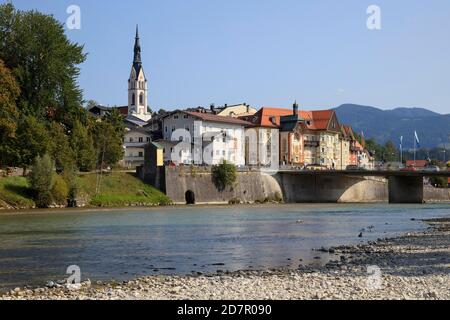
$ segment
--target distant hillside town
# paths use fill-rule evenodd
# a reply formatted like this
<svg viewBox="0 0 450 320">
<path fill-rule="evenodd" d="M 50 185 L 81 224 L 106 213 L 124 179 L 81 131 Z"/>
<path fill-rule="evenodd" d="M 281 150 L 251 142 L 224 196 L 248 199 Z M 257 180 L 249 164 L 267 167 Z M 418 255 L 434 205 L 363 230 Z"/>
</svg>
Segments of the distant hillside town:
<svg viewBox="0 0 450 320">
<path fill-rule="evenodd" d="M 144 162 L 145 147 L 150 143 L 162 151 L 162 160 L 165 164 L 174 165 L 184 164 L 213 165 L 224 161 L 239 166 L 266 166 L 276 161 L 277 165 L 288 166 L 344 170 L 350 166 L 369 169 L 373 166 L 372 158 L 365 146 L 364 137 L 357 137 L 351 126 L 341 124 L 334 110 L 322 110 L 308 111 L 300 110 L 296 101 L 290 109 L 263 107 L 258 110 L 245 103 L 230 105 L 191 108 L 169 112 L 152 113 L 148 105 L 148 83 L 142 63 L 139 33 L 137 28 L 134 49 L 134 57 L 128 84 L 128 106 L 116 107 L 124 117 L 126 132 L 124 139 L 124 158 L 121 165 L 130 168 L 141 166 Z M 99 105 L 89 107 L 89 112 L 99 118 L 109 113 L 113 108 Z"/>
</svg>

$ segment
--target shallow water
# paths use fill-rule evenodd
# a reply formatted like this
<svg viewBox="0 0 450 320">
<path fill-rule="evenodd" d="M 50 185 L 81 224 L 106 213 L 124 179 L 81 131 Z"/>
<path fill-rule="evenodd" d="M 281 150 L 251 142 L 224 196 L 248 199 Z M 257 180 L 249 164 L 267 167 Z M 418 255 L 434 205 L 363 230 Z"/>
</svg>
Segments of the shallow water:
<svg viewBox="0 0 450 320">
<path fill-rule="evenodd" d="M 161 274 L 187 274 L 194 271 L 209 272 L 224 270 L 258 269 L 287 266 L 296 267 L 300 264 L 320 264 L 339 257 L 314 251 L 311 249 L 347 244 L 352 244 L 426 228 L 424 223 L 412 219 L 435 218 L 450 215 L 450 205 L 391 205 L 383 204 L 351 205 L 341 204 L 323 205 L 296 204 L 288 205 L 217 207 L 182 207 L 79 212 L 67 210 L 37 214 L 31 213 L 7 215 L 0 215 L 0 290 L 24 285 L 43 286 L 47 281 L 67 278 L 66 270 L 69 265 L 76 265 L 80 267 L 83 279 L 100 280 L 123 280 L 142 275 Z M 357 237 L 364 227 L 363 238 Z M 367 229 L 373 225 L 372 233 Z"/>
</svg>

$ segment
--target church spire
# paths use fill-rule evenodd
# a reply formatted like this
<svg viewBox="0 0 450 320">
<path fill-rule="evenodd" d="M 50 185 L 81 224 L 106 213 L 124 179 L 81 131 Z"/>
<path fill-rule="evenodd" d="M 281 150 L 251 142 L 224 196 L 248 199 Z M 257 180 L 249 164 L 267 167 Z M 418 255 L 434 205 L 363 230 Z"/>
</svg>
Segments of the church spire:
<svg viewBox="0 0 450 320">
<path fill-rule="evenodd" d="M 141 50 L 139 34 L 138 25 L 136 25 L 136 33 L 134 49 L 134 54 L 133 65 L 136 71 L 138 71 L 142 65 L 141 54 Z"/>
</svg>

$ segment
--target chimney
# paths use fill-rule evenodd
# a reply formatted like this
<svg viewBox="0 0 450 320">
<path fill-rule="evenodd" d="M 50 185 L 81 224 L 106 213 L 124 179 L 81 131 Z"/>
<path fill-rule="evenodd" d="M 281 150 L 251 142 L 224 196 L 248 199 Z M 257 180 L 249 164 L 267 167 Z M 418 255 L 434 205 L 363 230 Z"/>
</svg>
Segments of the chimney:
<svg viewBox="0 0 450 320">
<path fill-rule="evenodd" d="M 293 115 L 298 116 L 298 107 L 299 107 L 297 103 L 297 101 L 295 101 L 293 105 Z"/>
</svg>

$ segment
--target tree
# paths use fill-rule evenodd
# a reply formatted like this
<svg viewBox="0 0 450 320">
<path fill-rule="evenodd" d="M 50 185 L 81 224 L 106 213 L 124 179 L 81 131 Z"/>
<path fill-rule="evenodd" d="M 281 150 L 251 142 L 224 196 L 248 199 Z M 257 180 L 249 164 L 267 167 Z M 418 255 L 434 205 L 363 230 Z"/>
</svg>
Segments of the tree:
<svg viewBox="0 0 450 320">
<path fill-rule="evenodd" d="M 63 178 L 63 177 L 57 174 L 54 174 L 54 182 L 51 191 L 52 198 L 53 202 L 59 205 L 67 205 L 67 203 L 69 192 L 68 186 L 66 182 Z"/>
<path fill-rule="evenodd" d="M 76 207 L 80 187 L 79 184 L 79 178 L 77 172 L 74 168 L 68 169 L 66 168 L 63 173 L 62 175 L 65 181 L 68 188 L 68 196 L 67 194 L 68 202 L 68 206 L 71 207 Z"/>
<path fill-rule="evenodd" d="M 48 15 L 35 11 L 17 11 L 11 3 L 0 5 L 0 57 L 13 72 L 21 89 L 21 93 L 17 103 L 19 108 L 24 114 L 33 116 L 40 121 L 49 119 L 61 122 L 71 127 L 75 118 L 82 116 L 84 110 L 82 106 L 82 93 L 76 81 L 79 74 L 78 65 L 85 61 L 86 56 L 83 52 L 83 47 L 69 41 L 64 32 L 64 25 L 56 20 L 52 15 Z"/>
<path fill-rule="evenodd" d="M 52 194 L 52 190 L 54 183 L 54 165 L 49 155 L 45 154 L 43 157 L 37 156 L 28 179 L 33 192 L 34 198 L 36 205 L 40 208 L 45 208 L 51 205 L 53 201 Z"/>
<path fill-rule="evenodd" d="M 236 181 L 237 177 L 236 168 L 233 164 L 229 164 L 224 160 L 221 164 L 213 166 L 211 170 L 213 183 L 215 184 L 216 188 L 220 191 L 224 191 L 228 187 L 232 188 Z"/>
<path fill-rule="evenodd" d="M 74 153 L 70 145 L 69 137 L 67 136 L 64 128 L 60 123 L 52 122 L 49 127 L 49 153 L 55 162 L 55 166 L 57 171 L 64 171 L 67 169 L 72 169 L 75 165 L 75 158 Z"/>
<path fill-rule="evenodd" d="M 20 90 L 16 81 L 10 70 L 5 66 L 3 60 L 0 59 L 0 165 L 6 162 L 8 156 L 10 139 L 14 138 L 16 133 L 18 116 L 19 114 L 15 102 L 20 93 Z"/>
<path fill-rule="evenodd" d="M 110 122 L 105 120 L 105 121 L 96 122 L 94 131 L 93 136 L 95 136 L 94 144 L 97 156 L 97 165 L 99 169 L 103 169 L 105 166 L 109 166 L 114 165 L 123 158 L 123 134 L 117 132 L 117 128 Z"/>
<path fill-rule="evenodd" d="M 89 134 L 88 130 L 80 121 L 76 120 L 72 131 L 70 140 L 70 144 L 75 155 L 75 161 L 77 166 L 79 170 L 87 172 L 92 170 L 95 166 L 95 152 L 92 138 Z"/>
<path fill-rule="evenodd" d="M 18 126 L 15 138 L 11 142 L 11 157 L 16 165 L 24 168 L 24 174 L 26 173 L 26 169 L 31 165 L 37 156 L 42 156 L 48 151 L 49 143 L 49 137 L 45 125 L 37 121 L 36 117 L 30 116 L 25 116 L 18 122 Z"/>
</svg>

